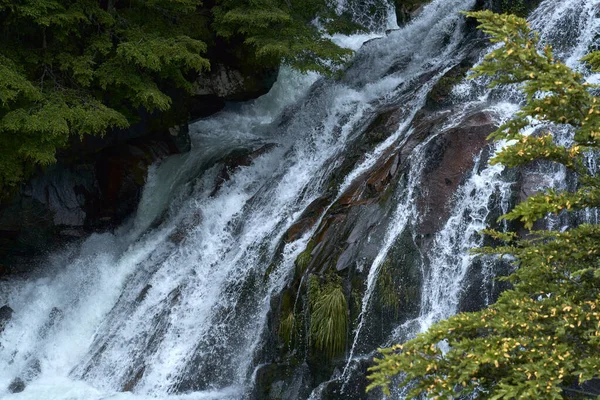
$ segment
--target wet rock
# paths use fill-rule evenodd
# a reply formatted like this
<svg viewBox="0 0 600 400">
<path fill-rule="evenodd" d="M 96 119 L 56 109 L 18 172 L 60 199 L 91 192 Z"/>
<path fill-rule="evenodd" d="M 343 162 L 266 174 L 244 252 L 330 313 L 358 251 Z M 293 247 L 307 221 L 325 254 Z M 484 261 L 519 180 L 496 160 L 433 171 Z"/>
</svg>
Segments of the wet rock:
<svg viewBox="0 0 600 400">
<path fill-rule="evenodd" d="M 492 261 L 485 258 L 480 258 L 473 261 L 470 266 L 469 270 L 465 277 L 465 279 L 459 300 L 458 312 L 474 312 L 495 303 L 501 292 L 510 288 L 510 284 L 496 279 L 497 277 L 506 276 L 511 273 L 514 267 L 510 262 L 504 260 L 500 262 L 496 260 Z M 493 262 L 493 276 L 490 276 L 492 271 L 490 265 L 485 263 Z"/>
<path fill-rule="evenodd" d="M 218 175 L 216 184 L 211 194 L 211 197 L 215 195 L 225 182 L 229 181 L 233 172 L 238 168 L 251 165 L 255 159 L 277 146 L 271 143 L 260 146 L 258 149 L 253 150 L 249 149 L 235 149 L 222 159 L 220 161 L 223 165 Z"/>
<path fill-rule="evenodd" d="M 84 206 L 90 224 L 96 221 L 102 221 L 98 225 L 110 224 L 116 225 L 135 210 L 139 201 L 143 187 L 146 181 L 149 166 L 164 159 L 170 155 L 179 153 L 178 149 L 169 146 L 169 143 L 157 140 L 153 141 L 134 141 L 124 145 L 104 151 L 101 158 L 95 165 L 95 175 L 100 196 L 88 205 Z"/>
<path fill-rule="evenodd" d="M 121 391 L 124 392 L 131 392 L 143 377 L 145 370 L 145 366 L 142 366 L 134 375 L 133 373 L 133 377 L 124 384 Z"/>
<path fill-rule="evenodd" d="M 288 230 L 285 235 L 285 241 L 289 243 L 299 239 L 301 237 L 318 221 L 318 219 L 329 204 L 330 200 L 328 197 L 320 197 L 311 203 L 297 220 Z"/>
<path fill-rule="evenodd" d="M 397 22 L 399 26 L 404 26 L 416 17 L 422 10 L 424 6 L 429 1 L 421 0 L 395 0 L 394 3 L 396 11 L 396 16 Z"/>
<path fill-rule="evenodd" d="M 71 240 L 83 237 L 91 232 L 110 228 L 119 224 L 137 208 L 150 165 L 189 148 L 189 143 L 186 144 L 187 128 L 178 128 L 164 135 L 158 135 L 153 138 L 137 138 L 105 148 L 96 153 L 86 154 L 82 150 L 82 157 L 76 161 L 70 162 L 63 160 L 32 180 L 9 203 L 0 205 L 0 265 L 5 265 L 0 274 L 17 273 L 29 270 L 35 256 L 41 256 Z"/>
<path fill-rule="evenodd" d="M 457 126 L 439 134 L 429 143 L 426 151 L 429 156 L 423 175 L 421 191 L 418 201 L 418 207 L 423 218 L 420 224 L 419 233 L 427 237 L 433 235 L 447 219 L 450 208 L 450 201 L 456 190 L 474 166 L 475 158 L 487 144 L 487 136 L 497 128 L 490 115 L 484 112 L 477 112 L 467 116 Z"/>
<path fill-rule="evenodd" d="M 41 363 L 36 357 L 28 362 L 17 379 L 25 384 L 31 381 L 40 375 L 41 371 Z"/>
<path fill-rule="evenodd" d="M 202 219 L 202 215 L 198 210 L 190 215 L 186 216 L 178 225 L 178 227 L 167 237 L 171 242 L 177 244 L 181 244 L 187 237 L 190 230 L 199 225 Z"/>
<path fill-rule="evenodd" d="M 28 382 L 30 382 L 37 377 L 38 377 L 41 372 L 41 365 L 39 359 L 33 359 L 28 362 L 26 366 L 23 370 L 19 377 L 12 380 L 7 389 L 11 393 L 19 393 L 24 391 Z"/>
<path fill-rule="evenodd" d="M 86 135 L 81 139 L 75 136 L 70 140 L 68 148 L 57 150 L 57 164 L 37 173 L 14 197 L 0 205 L 0 277 L 10 274 L 28 272 L 38 265 L 37 259 L 70 241 L 84 237 L 92 232 L 113 229 L 136 210 L 147 176 L 149 166 L 171 155 L 189 151 L 191 147 L 187 121 L 211 115 L 219 111 L 227 101 L 246 101 L 266 93 L 277 79 L 278 68 L 253 65 L 245 54 L 227 54 L 228 46 L 222 46 L 223 54 L 211 54 L 212 71 L 199 77 L 196 83 L 196 96 L 183 95 L 174 88 L 169 94 L 173 101 L 171 111 L 164 113 L 150 113 L 140 110 L 137 123 L 126 129 L 113 130 L 103 137 Z"/>
<path fill-rule="evenodd" d="M 242 60 L 234 60 L 230 55 L 220 55 L 221 60 L 213 60 L 211 71 L 200 75 L 194 84 L 193 91 L 194 95 L 188 100 L 186 107 L 189 111 L 191 120 L 207 117 L 220 111 L 224 108 L 227 102 L 236 101 L 246 101 L 260 96 L 267 93 L 277 79 L 278 67 L 258 66 L 254 68 L 245 65 L 249 57 L 242 57 Z M 232 57 L 238 58 L 239 55 Z"/>
<path fill-rule="evenodd" d="M 14 312 L 14 311 L 10 306 L 6 305 L 0 307 L 0 334 L 4 329 L 5 327 L 11 319 Z"/>
<path fill-rule="evenodd" d="M 538 6 L 541 0 L 490 0 L 487 5 L 492 11 L 499 13 L 503 13 L 514 14 L 523 17 L 527 16 L 528 14 Z"/>
<path fill-rule="evenodd" d="M 277 69 L 268 69 L 255 73 L 257 71 L 247 72 L 229 65 L 219 63 L 213 64 L 209 73 L 202 74 L 196 81 L 192 90 L 195 96 L 213 96 L 228 101 L 243 101 L 255 98 L 267 92 L 272 85 L 277 74 Z"/>
<path fill-rule="evenodd" d="M 9 384 L 8 389 L 9 393 L 19 393 L 24 391 L 26 387 L 26 385 L 24 381 L 20 378 L 16 378 Z"/>
<path fill-rule="evenodd" d="M 41 339 L 47 338 L 52 331 L 62 320 L 64 316 L 63 311 L 57 308 L 58 307 L 53 307 L 51 310 L 45 323 L 40 329 L 38 334 Z"/>
<path fill-rule="evenodd" d="M 451 95 L 453 88 L 465 78 L 472 65 L 473 64 L 466 60 L 452 68 L 441 77 L 428 94 L 426 102 L 426 107 L 429 109 L 434 110 L 451 105 Z"/>
<path fill-rule="evenodd" d="M 304 363 L 296 367 L 288 365 L 272 364 L 265 365 L 259 368 L 256 374 L 256 382 L 252 396 L 254 399 L 275 400 L 298 399 L 308 398 L 311 392 L 311 376 L 308 364 Z"/>
<path fill-rule="evenodd" d="M 410 157 L 416 147 L 424 143 L 426 155 L 422 183 L 417 189 L 417 206 L 422 217 L 411 224 L 392 246 L 381 266 L 380 276 L 376 282 L 360 339 L 354 345 L 358 353 L 367 354 L 375 350 L 373 343 L 383 343 L 400 323 L 418 317 L 421 297 L 423 254 L 430 242 L 422 237 L 432 237 L 448 218 L 453 195 L 474 166 L 475 159 L 487 146 L 486 138 L 495 128 L 491 116 L 484 112 L 471 112 L 449 128 L 444 128 L 456 115 L 451 108 L 436 111 L 426 110 L 419 112 L 412 122 L 410 136 L 383 153 L 373 167 L 358 176 L 327 210 L 333 196 L 327 195 L 312 203 L 287 233 L 284 240 L 294 240 L 320 219 L 320 223 L 310 241 L 309 246 L 301 255 L 303 267 L 274 304 L 275 314 L 270 323 L 275 336 L 280 322 L 276 312 L 289 316 L 290 306 L 286 307 L 286 298 L 300 299 L 294 308 L 298 313 L 303 311 L 301 278 L 314 274 L 321 276 L 334 273 L 340 277 L 348 303 L 350 320 L 355 322 L 361 310 L 368 270 L 364 265 L 371 265 L 380 249 L 372 244 L 383 242 L 394 207 L 394 198 L 405 190 Z M 336 176 L 345 176 L 362 158 L 354 152 L 358 149 L 364 153 L 398 129 L 398 122 L 406 116 L 401 106 L 383 112 L 370 123 L 362 137 L 348 152 L 343 162 L 334 172 L 331 187 L 335 188 L 339 181 Z M 298 353 L 308 354 L 307 360 L 311 377 L 315 384 L 329 380 L 337 360 L 325 359 L 311 352 L 310 345 L 301 342 L 293 345 Z M 338 398 L 340 387 L 339 382 L 334 379 L 320 386 L 322 398 Z M 283 388 L 280 378 L 274 377 L 268 390 L 271 396 L 281 395 Z M 357 390 L 350 398 L 368 398 L 363 390 L 366 383 L 353 378 Z M 474 291 L 485 282 L 475 272 L 471 287 Z M 294 360 L 294 351 L 286 352 L 287 346 L 283 346 L 283 359 Z M 276 336 L 271 341 L 278 342 Z M 406 333 L 396 332 L 400 336 Z"/>
<path fill-rule="evenodd" d="M 147 284 L 137 296 L 135 301 L 139 303 L 143 301 L 147 295 L 152 286 L 151 284 Z"/>
<path fill-rule="evenodd" d="M 369 359 L 358 359 L 350 363 L 348 370 L 349 375 L 351 375 L 352 379 L 339 377 L 325 382 L 319 387 L 320 399 L 325 400 L 350 399 L 355 400 L 378 400 L 382 398 L 377 389 L 368 393 L 364 390 L 369 383 L 367 377 L 369 373 L 368 367 L 372 366 Z"/>
</svg>

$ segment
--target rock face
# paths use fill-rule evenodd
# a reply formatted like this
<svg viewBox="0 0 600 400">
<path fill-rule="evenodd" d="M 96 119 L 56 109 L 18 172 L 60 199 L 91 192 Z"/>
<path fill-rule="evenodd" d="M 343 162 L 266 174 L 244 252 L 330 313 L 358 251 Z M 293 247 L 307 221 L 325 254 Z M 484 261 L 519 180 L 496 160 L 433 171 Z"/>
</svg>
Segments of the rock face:
<svg viewBox="0 0 600 400">
<path fill-rule="evenodd" d="M 136 209 L 146 178 L 149 166 L 169 156 L 186 150 L 171 132 L 149 138 L 137 138 L 104 148 L 96 153 L 85 154 L 75 161 L 62 160 L 28 183 L 10 203 L 0 208 L 0 263 L 4 268 L 4 273 L 27 271 L 33 261 L 33 255 L 40 254 L 72 238 L 81 236 L 89 232 L 110 228 L 118 224 Z M 187 136 L 186 128 L 182 128 L 177 136 Z"/>
<path fill-rule="evenodd" d="M 194 85 L 193 92 L 195 96 L 215 96 L 227 101 L 242 101 L 251 99 L 259 96 L 265 93 L 272 84 L 274 74 L 270 71 L 265 71 L 261 74 L 248 74 L 224 64 L 216 64 L 211 67 L 210 73 L 202 75 L 197 79 Z"/>
<path fill-rule="evenodd" d="M 421 0 L 395 0 L 394 3 L 396 10 L 396 14 L 397 22 L 399 26 L 403 26 L 409 22 L 419 13 L 422 8 L 429 1 Z"/>
<path fill-rule="evenodd" d="M 464 175 L 473 168 L 475 156 L 479 154 L 486 143 L 486 137 L 496 129 L 490 115 L 484 112 L 480 112 L 465 117 L 459 127 L 451 129 L 444 134 L 438 136 L 429 144 L 428 151 L 432 157 L 424 170 L 422 192 L 418 206 L 420 213 L 424 217 L 420 225 L 420 233 L 427 237 L 438 231 L 441 226 L 448 218 L 448 205 L 457 188 L 463 181 Z"/>
<path fill-rule="evenodd" d="M 24 391 L 26 386 L 22 379 L 18 378 L 16 378 L 9 384 L 8 389 L 9 392 L 14 394 L 15 393 L 19 393 Z"/>
<path fill-rule="evenodd" d="M 4 329 L 4 328 L 9 321 L 11 320 L 13 312 L 12 308 L 7 305 L 3 305 L 5 306 L 0 307 L 0 334 Z"/>
<path fill-rule="evenodd" d="M 202 74 L 196 81 L 193 88 L 193 95 L 189 100 L 188 108 L 192 120 L 210 115 L 221 110 L 225 106 L 226 102 L 245 101 L 258 97 L 268 92 L 275 81 L 278 73 L 277 68 L 260 68 L 236 67 L 239 63 L 229 59 L 213 62 L 210 72 Z"/>
<path fill-rule="evenodd" d="M 379 157 L 378 161 L 351 184 L 327 210 L 334 198 L 335 189 L 312 203 L 284 237 L 284 241 L 292 241 L 302 236 L 311 226 L 320 221 L 306 249 L 297 259 L 295 275 L 281 295 L 273 300 L 267 342 L 272 344 L 264 347 L 277 349 L 263 355 L 265 366 L 259 370 L 254 394 L 256 399 L 278 399 L 304 385 L 319 386 L 322 398 L 340 398 L 341 382 L 329 381 L 336 371 L 344 368 L 344 357 L 328 358 L 313 349 L 305 325 L 310 318 L 308 281 L 316 280 L 325 285 L 335 276 L 339 277 L 348 307 L 348 322 L 357 323 L 368 280 L 368 269 L 360 266 L 371 265 L 380 249 L 372 244 L 383 242 L 398 197 L 406 190 L 411 156 L 417 146 L 424 146 L 418 151 L 425 156 L 415 200 L 420 218 L 409 222 L 410 227 L 392 246 L 380 269 L 360 339 L 356 344 L 358 352 L 362 354 L 374 351 L 374 343 L 384 343 L 389 332 L 400 323 L 419 316 L 422 257 L 431 246 L 431 237 L 439 232 L 450 213 L 454 194 L 474 168 L 476 157 L 489 157 L 486 137 L 497 128 L 487 111 L 476 109 L 457 118 L 456 110 L 440 106 L 419 112 L 414 118 L 407 138 L 400 139 Z M 330 186 L 334 188 L 366 151 L 396 131 L 400 122 L 406 115 L 401 106 L 383 112 L 374 119 L 358 141 L 349 150 L 344 162 L 334 172 Z M 355 399 L 369 399 L 364 392 L 365 382 L 352 381 L 345 386 L 344 396 Z M 297 332 L 280 336 L 289 318 L 297 323 Z M 366 372 L 368 365 L 359 363 L 351 368 Z M 477 287 L 477 273 L 471 287 Z"/>
</svg>

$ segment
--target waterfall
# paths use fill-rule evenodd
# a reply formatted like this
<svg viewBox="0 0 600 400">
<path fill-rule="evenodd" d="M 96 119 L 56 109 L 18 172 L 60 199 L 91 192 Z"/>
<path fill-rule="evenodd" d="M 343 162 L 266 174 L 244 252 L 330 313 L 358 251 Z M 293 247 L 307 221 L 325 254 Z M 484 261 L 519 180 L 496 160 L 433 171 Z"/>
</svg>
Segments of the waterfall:
<svg viewBox="0 0 600 400">
<path fill-rule="evenodd" d="M 293 280 L 296 259 L 354 185 L 395 154 L 403 168 L 377 223 L 372 223 L 357 253 L 350 256 L 352 267 L 366 276 L 359 311 L 348 341 L 346 357 L 329 380 L 311 386 L 311 398 L 319 399 L 331 383 L 339 384 L 340 398 L 352 398 L 357 375 L 365 373 L 359 363 L 372 357 L 374 348 L 410 338 L 435 322 L 461 311 L 469 285 L 480 285 L 482 306 L 494 301 L 494 279 L 500 266 L 492 260 L 475 260 L 468 250 L 484 243 L 478 232 L 500 213 L 507 211 L 513 200 L 514 176 L 499 166 L 488 166 L 489 155 L 505 144 L 484 145 L 467 161 L 462 180 L 450 183 L 457 189 L 442 206 L 446 213 L 443 221 L 434 220 L 423 207 L 434 152 L 446 135 L 485 115 L 494 126 L 517 111 L 519 98 L 510 87 L 488 92 L 483 80 L 459 82 L 451 94 L 452 108 L 434 115 L 438 119 L 428 136 L 416 141 L 429 95 L 439 80 L 471 56 L 481 57 L 487 52 L 471 40 L 460 11 L 472 9 L 476 0 L 434 0 L 408 25 L 385 35 L 378 28 L 374 34 L 357 37 L 333 37 L 339 43 L 358 49 L 357 43 L 377 36 L 359 49 L 341 79 L 326 79 L 313 74 L 302 75 L 283 67 L 272 90 L 261 98 L 191 124 L 192 150 L 152 167 L 136 214 L 115 232 L 95 234 L 50 256 L 32 277 L 0 282 L 0 305 L 9 303 L 15 314 L 0 334 L 0 397 L 11 399 L 237 399 L 251 397 L 258 370 L 266 359 L 272 302 Z M 600 75 L 590 73 L 578 61 L 593 45 L 600 28 L 597 12 L 600 0 L 545 0 L 530 17 L 533 28 L 540 31 L 542 40 L 553 44 L 559 57 L 586 75 L 590 82 L 599 82 Z M 420 250 L 414 261 L 420 276 L 418 311 L 376 336 L 382 340 L 373 343 L 371 330 L 380 272 L 404 237 Z M 396 109 L 397 127 L 346 168 L 345 163 L 367 130 L 383 113 Z M 286 235 L 319 200 L 325 202 L 308 228 L 290 240 Z M 564 181 L 564 171 L 539 167 L 540 185 L 557 185 Z M 362 2 L 338 2 L 338 11 L 361 13 Z M 386 10 L 374 25 L 395 28 Z M 7 388 L 18 379 L 25 384 L 24 392 L 11 394 Z M 437 225 L 424 234 L 422 224 Z M 595 168 L 595 159 L 590 157 L 590 168 Z"/>
</svg>

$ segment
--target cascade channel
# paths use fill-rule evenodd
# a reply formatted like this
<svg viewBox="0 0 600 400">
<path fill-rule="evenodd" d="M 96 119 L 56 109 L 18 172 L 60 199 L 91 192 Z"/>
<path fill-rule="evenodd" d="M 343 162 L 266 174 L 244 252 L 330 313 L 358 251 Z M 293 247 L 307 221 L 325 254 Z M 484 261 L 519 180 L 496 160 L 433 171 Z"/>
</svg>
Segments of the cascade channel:
<svg viewBox="0 0 600 400">
<path fill-rule="evenodd" d="M 565 171 L 545 164 L 515 171 L 488 165 L 489 157 L 504 143 L 487 143 L 486 136 L 518 110 L 521 98 L 514 88 L 486 89 L 486 80 L 467 80 L 468 70 L 490 51 L 482 35 L 459 12 L 479 6 L 478 0 L 432 0 L 409 25 L 395 29 L 393 16 L 374 21 L 373 34 L 333 39 L 358 51 L 341 77 L 329 79 L 281 68 L 277 82 L 267 95 L 190 124 L 192 150 L 152 167 L 136 214 L 114 232 L 95 234 L 50 256 L 33 276 L 0 282 L 0 305 L 8 303 L 15 313 L 0 333 L 0 398 L 69 400 L 132 399 L 379 399 L 381 392 L 365 393 L 367 367 L 377 348 L 406 340 L 437 321 L 461 311 L 475 310 L 493 302 L 503 287 L 493 277 L 508 273 L 510 264 L 470 255 L 469 249 L 485 244 L 478 232 L 495 221 L 517 201 L 543 187 L 564 185 L 568 180 Z M 558 57 L 597 84 L 600 79 L 578 62 L 596 44 L 600 29 L 600 0 L 544 0 L 529 17 L 532 27 L 540 32 L 542 42 L 552 44 Z M 310 335 L 309 289 L 314 279 L 339 281 L 346 297 L 348 322 L 344 352 L 332 358 L 314 350 Z M 597 221 L 597 216 L 583 213 L 578 218 Z M 548 224 L 569 224 L 555 217 Z M 570 132 L 556 132 L 567 141 Z M 401 391 L 391 397 L 403 398 Z"/>
</svg>

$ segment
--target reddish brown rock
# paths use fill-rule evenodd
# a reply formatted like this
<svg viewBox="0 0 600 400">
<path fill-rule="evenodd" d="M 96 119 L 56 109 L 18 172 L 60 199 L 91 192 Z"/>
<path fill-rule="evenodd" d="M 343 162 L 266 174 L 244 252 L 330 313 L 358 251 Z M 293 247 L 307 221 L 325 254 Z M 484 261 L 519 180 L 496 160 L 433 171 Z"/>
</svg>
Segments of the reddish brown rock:
<svg viewBox="0 0 600 400">
<path fill-rule="evenodd" d="M 424 171 L 422 179 L 421 195 L 418 200 L 418 208 L 423 217 L 420 228 L 420 233 L 427 236 L 437 232 L 448 218 L 450 200 L 465 177 L 473 168 L 475 158 L 482 150 L 487 143 L 486 137 L 497 128 L 490 115 L 484 112 L 478 112 L 467 117 L 458 126 L 440 134 L 430 143 L 427 149 L 430 158 Z"/>
<path fill-rule="evenodd" d="M 284 236 L 284 240 L 289 243 L 298 239 L 304 235 L 318 220 L 325 209 L 329 204 L 330 200 L 328 197 L 320 197 L 312 202 L 301 215 L 295 224 L 290 227 Z"/>
</svg>

